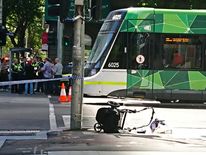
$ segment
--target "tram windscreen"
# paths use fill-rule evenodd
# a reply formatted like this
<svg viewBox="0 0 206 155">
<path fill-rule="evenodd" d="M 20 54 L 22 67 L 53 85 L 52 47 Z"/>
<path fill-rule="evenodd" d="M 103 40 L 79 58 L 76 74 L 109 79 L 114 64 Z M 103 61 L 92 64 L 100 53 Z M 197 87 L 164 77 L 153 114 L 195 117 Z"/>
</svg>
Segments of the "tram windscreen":
<svg viewBox="0 0 206 155">
<path fill-rule="evenodd" d="M 111 48 L 112 42 L 113 44 L 114 39 L 118 32 L 120 26 L 124 17 L 126 12 L 124 11 L 113 11 L 115 12 L 111 12 L 103 24 L 99 32 L 95 42 L 89 56 L 85 66 L 85 76 L 91 76 L 95 74 L 99 71 L 103 64 L 107 55 Z"/>
</svg>

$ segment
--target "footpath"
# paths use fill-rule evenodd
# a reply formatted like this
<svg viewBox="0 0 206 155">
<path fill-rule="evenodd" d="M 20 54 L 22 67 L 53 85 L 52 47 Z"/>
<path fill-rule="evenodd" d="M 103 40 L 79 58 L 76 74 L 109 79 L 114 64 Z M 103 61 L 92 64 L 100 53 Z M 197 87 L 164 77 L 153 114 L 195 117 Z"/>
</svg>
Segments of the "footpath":
<svg viewBox="0 0 206 155">
<path fill-rule="evenodd" d="M 46 137 L 42 138 L 30 139 L 10 139 L 5 141 L 0 150 L 0 155 L 20 155 L 25 154 L 29 155 L 31 154 L 35 155 L 39 154 L 58 155 L 77 155 L 81 154 L 88 155 L 104 155 L 108 154 L 115 155 L 136 155 L 140 154 L 144 155 L 157 154 L 171 154 L 171 152 L 177 154 L 181 154 L 181 152 L 187 152 L 187 154 L 205 154 L 206 150 L 206 137 L 202 137 L 202 139 L 190 139 L 184 138 L 176 139 L 171 136 L 171 134 L 143 134 L 135 132 L 121 131 L 118 133 L 109 134 L 103 133 L 98 133 L 93 130 L 94 129 L 87 128 L 78 130 L 61 129 L 53 131 L 51 130 L 46 133 Z M 124 105 L 131 106 L 145 106 L 160 107 L 193 108 L 206 108 L 206 105 L 202 104 L 175 104 L 175 106 L 170 104 L 162 104 L 155 101 L 154 102 L 142 100 L 133 100 L 129 101 L 124 99 L 117 99 L 117 101 Z M 84 98 L 84 104 L 106 104 L 107 99 L 99 100 L 101 99 L 96 98 L 94 103 L 90 98 Z M 15 101 L 15 97 L 21 97 L 17 94 L 15 95 L 7 93 L 0 93 L 0 99 L 1 95 L 11 97 L 11 95 Z M 30 98 L 35 100 L 39 96 L 43 95 L 34 95 Z M 52 101 L 57 99 L 57 97 L 52 97 Z"/>
<path fill-rule="evenodd" d="M 7 140 L 2 148 L 1 147 L 0 154 L 3 155 L 12 155 L 33 154 L 64 155 L 77 155 L 81 154 L 92 155 L 110 154 L 117 155 L 124 155 L 122 154 L 132 155 L 163 154 L 171 154 L 172 151 L 174 154 L 182 152 L 189 152 L 186 154 L 202 154 L 206 152 L 206 140 L 188 139 L 183 138 L 179 139 L 173 139 L 170 135 L 146 134 L 138 134 L 123 132 L 110 134 L 102 133 L 97 133 L 89 129 L 81 129 L 83 130 L 75 131 L 68 130 L 60 131 L 51 131 L 47 133 L 47 139 L 25 140 Z"/>
</svg>

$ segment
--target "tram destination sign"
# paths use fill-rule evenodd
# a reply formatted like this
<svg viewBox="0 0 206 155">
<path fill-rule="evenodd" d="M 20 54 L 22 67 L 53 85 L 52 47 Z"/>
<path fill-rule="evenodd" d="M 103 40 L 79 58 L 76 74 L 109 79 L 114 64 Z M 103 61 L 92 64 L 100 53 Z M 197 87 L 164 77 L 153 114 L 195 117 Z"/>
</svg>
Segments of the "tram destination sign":
<svg viewBox="0 0 206 155">
<path fill-rule="evenodd" d="M 165 37 L 165 42 L 166 42 L 169 43 L 167 42 L 174 43 L 187 43 L 191 41 L 191 39 L 189 38 L 171 38 L 167 37 L 166 39 Z"/>
</svg>

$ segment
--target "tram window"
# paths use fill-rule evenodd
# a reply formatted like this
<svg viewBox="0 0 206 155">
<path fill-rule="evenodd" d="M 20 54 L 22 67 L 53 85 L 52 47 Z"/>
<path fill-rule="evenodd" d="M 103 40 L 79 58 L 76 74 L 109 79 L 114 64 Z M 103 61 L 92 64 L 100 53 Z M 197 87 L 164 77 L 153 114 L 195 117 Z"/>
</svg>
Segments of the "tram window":
<svg viewBox="0 0 206 155">
<path fill-rule="evenodd" d="M 124 48 L 126 44 L 126 33 L 119 33 L 117 38 L 112 48 L 109 56 L 107 61 L 105 65 L 105 68 L 109 68 L 112 69 L 110 68 L 126 69 L 126 53 L 124 52 Z"/>
<path fill-rule="evenodd" d="M 189 35 L 191 36 L 181 35 L 170 35 L 166 34 L 168 35 L 162 35 L 163 41 L 164 39 L 163 46 L 163 53 L 164 61 L 163 59 L 164 66 L 165 68 L 182 69 L 200 69 L 201 67 L 203 47 L 204 45 L 203 40 L 199 39 L 199 36 L 195 36 Z"/>
<path fill-rule="evenodd" d="M 128 33 L 128 69 L 147 69 L 151 68 L 156 69 L 181 69 L 185 70 L 202 69 L 202 62 L 204 62 L 203 58 L 204 50 L 206 43 L 206 36 L 204 35 L 179 34 L 159 34 L 155 33 L 151 34 L 145 33 Z M 139 55 L 143 55 L 145 59 L 144 63 L 140 64 L 137 63 L 136 58 Z"/>
<path fill-rule="evenodd" d="M 149 43 L 150 34 L 146 33 L 128 33 L 128 68 L 131 69 L 148 69 L 149 67 L 149 53 L 151 49 L 150 42 Z M 144 61 L 142 63 L 138 63 L 137 59 L 139 55 L 142 55 L 144 57 Z"/>
</svg>

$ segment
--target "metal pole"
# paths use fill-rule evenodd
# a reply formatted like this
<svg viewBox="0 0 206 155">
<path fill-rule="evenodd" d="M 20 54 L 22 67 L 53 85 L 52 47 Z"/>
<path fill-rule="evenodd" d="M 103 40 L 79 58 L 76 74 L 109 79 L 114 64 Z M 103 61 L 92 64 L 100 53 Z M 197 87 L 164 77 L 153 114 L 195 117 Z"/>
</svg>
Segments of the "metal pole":
<svg viewBox="0 0 206 155">
<path fill-rule="evenodd" d="M 9 62 L 9 81 L 13 80 L 11 78 L 11 69 L 13 57 L 13 53 L 11 52 L 11 48 L 9 52 L 10 57 Z M 11 89 L 10 88 L 10 90 L 11 90 Z"/>
<path fill-rule="evenodd" d="M 62 61 L 62 55 L 63 51 L 61 50 L 63 50 L 62 46 L 62 42 L 63 32 L 64 24 L 60 22 L 60 18 L 58 15 L 57 29 L 57 56 L 60 60 L 61 63 Z"/>
<path fill-rule="evenodd" d="M 82 99 L 83 102 L 83 93 L 84 79 L 84 72 L 85 58 L 85 22 L 86 21 L 82 20 L 81 27 L 81 44 L 80 42 L 82 51 L 81 55 L 82 65 L 82 79 L 81 83 L 82 81 L 81 85 L 82 85 L 81 89 L 82 97 L 81 95 Z M 85 7 L 82 8 L 83 12 L 82 15 L 83 13 L 83 17 L 85 17 Z"/>
<path fill-rule="evenodd" d="M 74 37 L 73 56 L 73 75 L 72 73 L 73 79 L 72 95 L 71 110 L 71 129 L 74 130 L 80 130 L 81 128 L 82 110 L 82 90 L 83 84 L 82 86 L 83 80 L 83 74 L 82 76 L 83 71 L 81 70 L 83 70 L 82 66 L 83 66 L 81 43 L 81 32 L 82 20 L 82 16 L 83 0 L 75 0 L 76 12 L 76 14 L 74 26 Z"/>
<path fill-rule="evenodd" d="M 3 51 L 2 53 L 2 47 L 0 47 L 0 58 L 1 58 L 3 54 L 2 55 Z"/>
<path fill-rule="evenodd" d="M 3 0 L 0 0 L 0 26 L 2 26 L 2 8 Z M 0 47 L 0 59 L 2 56 L 2 47 Z"/>
<path fill-rule="evenodd" d="M 0 0 L 0 24 L 2 24 L 2 12 L 3 4 L 3 0 Z"/>
</svg>

